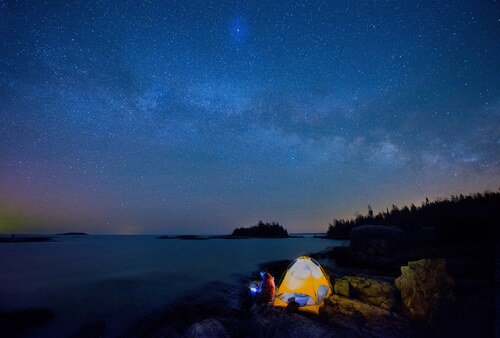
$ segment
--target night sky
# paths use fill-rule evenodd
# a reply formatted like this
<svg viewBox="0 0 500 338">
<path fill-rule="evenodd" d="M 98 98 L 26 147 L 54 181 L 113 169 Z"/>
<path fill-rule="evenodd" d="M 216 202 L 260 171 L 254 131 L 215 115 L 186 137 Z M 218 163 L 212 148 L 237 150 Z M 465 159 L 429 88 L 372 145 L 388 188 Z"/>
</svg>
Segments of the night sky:
<svg viewBox="0 0 500 338">
<path fill-rule="evenodd" d="M 500 3 L 493 1 L 296 1 L 163 1 L 0 1 L 0 233 L 79 231 L 110 234 L 229 233 L 235 227 L 253 225 L 259 220 L 280 222 L 291 232 L 325 231 L 333 218 L 351 217 L 355 212 L 366 213 L 368 204 L 375 210 L 454 194 L 497 190 L 500 185 Z"/>
</svg>

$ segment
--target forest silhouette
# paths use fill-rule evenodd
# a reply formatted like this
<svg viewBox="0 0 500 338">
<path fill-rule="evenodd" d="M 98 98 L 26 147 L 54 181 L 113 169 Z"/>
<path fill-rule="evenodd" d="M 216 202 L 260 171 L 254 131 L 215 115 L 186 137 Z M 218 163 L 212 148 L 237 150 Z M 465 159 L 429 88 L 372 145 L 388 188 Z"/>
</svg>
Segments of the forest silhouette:
<svg viewBox="0 0 500 338">
<path fill-rule="evenodd" d="M 428 198 L 419 206 L 412 205 L 399 208 L 393 204 L 391 208 L 375 214 L 368 204 L 368 213 L 364 215 L 358 214 L 352 219 L 334 219 L 327 230 L 327 236 L 331 238 L 349 238 L 352 228 L 364 225 L 377 225 L 396 226 L 403 229 L 408 233 L 414 233 L 423 228 L 430 228 L 434 229 L 436 240 L 443 242 L 458 242 L 474 240 L 493 241 L 496 235 L 496 228 L 499 224 L 500 202 L 500 189 L 496 192 L 486 192 L 467 195 L 453 195 L 449 198 L 441 199 L 431 202 Z"/>
</svg>

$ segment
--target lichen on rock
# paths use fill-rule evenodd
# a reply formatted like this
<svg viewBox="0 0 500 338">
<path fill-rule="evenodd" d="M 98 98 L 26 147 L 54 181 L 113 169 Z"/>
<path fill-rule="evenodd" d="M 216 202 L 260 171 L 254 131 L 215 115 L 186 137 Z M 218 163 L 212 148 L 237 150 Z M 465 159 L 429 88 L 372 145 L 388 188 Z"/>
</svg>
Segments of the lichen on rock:
<svg viewBox="0 0 500 338">
<path fill-rule="evenodd" d="M 407 266 L 401 267 L 401 276 L 395 280 L 396 287 L 401 291 L 403 308 L 407 315 L 411 318 L 424 321 L 432 325 L 433 321 L 443 304 L 454 301 L 454 281 L 448 274 L 446 270 L 446 261 L 443 259 L 423 259 L 416 261 L 410 261 Z"/>
<path fill-rule="evenodd" d="M 344 276 L 334 280 L 334 293 L 346 297 L 354 299 L 358 299 L 366 303 L 391 311 L 396 311 L 400 310 L 400 301 L 399 292 L 391 283 L 373 278 L 357 276 Z"/>
</svg>

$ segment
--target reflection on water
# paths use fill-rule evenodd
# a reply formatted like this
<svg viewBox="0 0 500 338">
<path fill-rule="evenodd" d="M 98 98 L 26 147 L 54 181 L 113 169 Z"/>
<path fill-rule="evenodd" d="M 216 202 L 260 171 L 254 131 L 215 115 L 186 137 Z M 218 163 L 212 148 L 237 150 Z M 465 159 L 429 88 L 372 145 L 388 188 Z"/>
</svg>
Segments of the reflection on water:
<svg viewBox="0 0 500 338">
<path fill-rule="evenodd" d="M 0 244 L 0 312 L 25 307 L 45 307 L 53 309 L 56 315 L 53 321 L 41 330 L 33 332 L 34 336 L 66 335 L 74 331 L 84 322 L 92 320 L 105 320 L 107 336 L 112 336 L 124 329 L 132 320 L 149 309 L 171 302 L 189 291 L 209 282 L 217 280 L 229 283 L 237 283 L 237 277 L 255 271 L 259 263 L 283 259 L 293 259 L 304 254 L 321 251 L 330 246 L 343 245 L 347 242 L 309 238 L 287 239 L 261 239 L 231 240 L 217 239 L 201 241 L 177 240 L 159 240 L 152 236 L 85 236 L 81 237 L 61 236 L 58 242 Z"/>
</svg>

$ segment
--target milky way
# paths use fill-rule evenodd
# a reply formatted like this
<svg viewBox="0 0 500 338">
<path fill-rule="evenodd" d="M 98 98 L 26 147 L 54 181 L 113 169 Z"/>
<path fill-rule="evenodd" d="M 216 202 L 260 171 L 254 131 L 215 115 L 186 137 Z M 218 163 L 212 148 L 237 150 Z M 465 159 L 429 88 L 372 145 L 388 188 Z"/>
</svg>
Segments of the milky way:
<svg viewBox="0 0 500 338">
<path fill-rule="evenodd" d="M 0 1 L 0 232 L 86 231 L 92 233 L 227 233 L 237 226 L 247 226 L 260 220 L 281 222 L 291 231 L 325 231 L 331 219 L 366 212 L 368 203 L 376 210 L 451 194 L 498 189 L 500 181 L 500 43 L 500 7 L 496 1 L 361 2 L 319 1 L 302 2 L 144 1 L 129 5 L 122 1 Z"/>
</svg>

